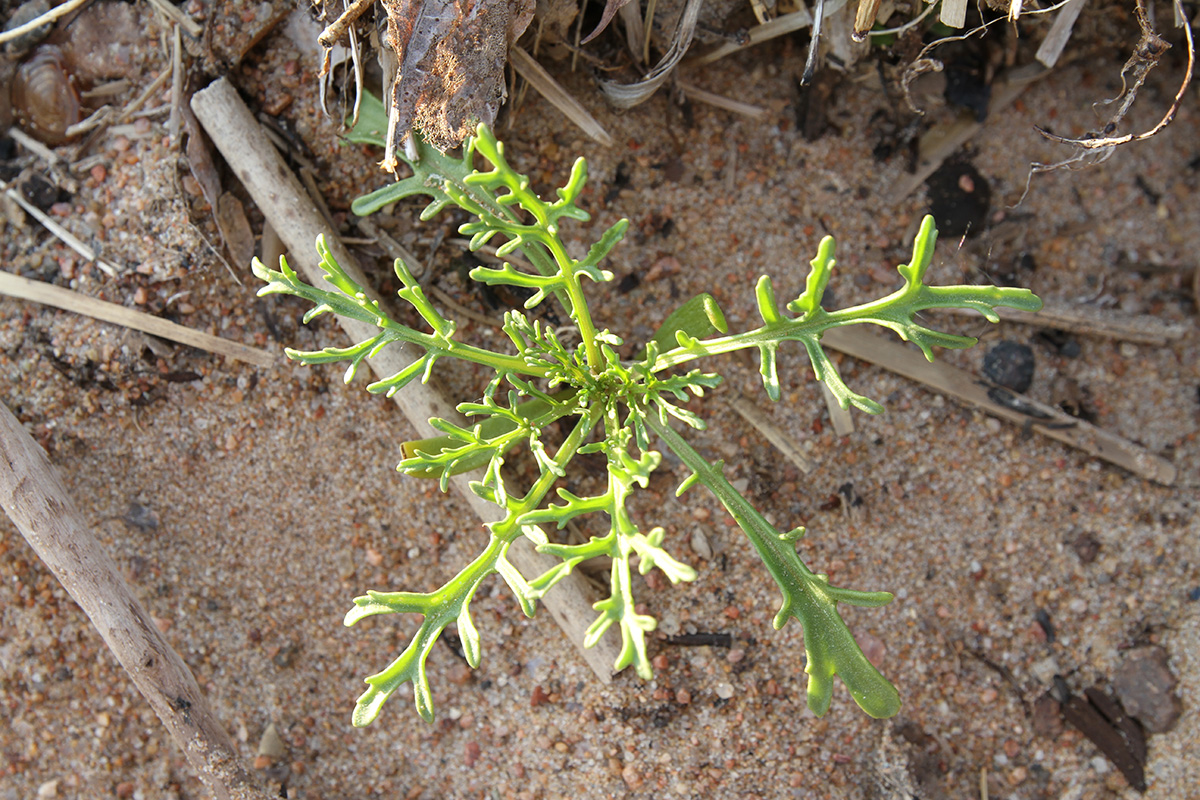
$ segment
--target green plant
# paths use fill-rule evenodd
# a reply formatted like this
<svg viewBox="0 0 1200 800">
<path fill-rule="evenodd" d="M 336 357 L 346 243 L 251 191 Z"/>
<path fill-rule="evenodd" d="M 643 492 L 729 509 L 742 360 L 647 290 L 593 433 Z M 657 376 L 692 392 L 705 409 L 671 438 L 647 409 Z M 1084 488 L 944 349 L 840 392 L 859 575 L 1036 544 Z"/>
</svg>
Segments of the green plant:
<svg viewBox="0 0 1200 800">
<path fill-rule="evenodd" d="M 568 220 L 589 219 L 576 203 L 587 179 L 586 161 L 579 159 L 554 202 L 543 201 L 505 160 L 503 147 L 483 125 L 456 159 L 418 142 L 412 176 L 355 202 L 360 214 L 413 194 L 431 198 L 422 219 L 454 205 L 474 217 L 460 228 L 475 249 L 499 235 L 501 257 L 519 251 L 535 269 L 478 266 L 469 274 L 478 282 L 522 287 L 533 292 L 528 309 L 555 295 L 578 330 L 582 344 L 569 348 L 551 328 L 515 309 L 505 314 L 503 328 L 513 352 L 495 352 L 456 340 L 454 323 L 435 310 L 403 261 L 395 262 L 401 297 L 423 318 L 430 333 L 392 321 L 332 259 L 322 240 L 317 245 L 332 291 L 305 285 L 283 259 L 278 272 L 256 261 L 253 272 L 267 284 L 258 292 L 292 294 L 314 303 L 304 320 L 329 312 L 376 324 L 377 335 L 349 347 L 287 354 L 305 365 L 348 360 L 347 383 L 365 358 L 398 340 L 415 345 L 424 353 L 404 371 L 368 385 L 369 392 L 392 394 L 417 377 L 427 379 L 439 358 L 458 358 L 486 366 L 495 372 L 481 399 L 457 406 L 474 424 L 466 426 L 439 419 L 430 420 L 441 436 L 407 444 L 399 471 L 440 480 L 443 490 L 450 475 L 480 466 L 485 473 L 470 487 L 499 508 L 484 550 L 441 588 L 429 593 L 371 591 L 355 600 L 345 625 L 375 614 L 416 613 L 424 619 L 408 646 L 386 669 L 365 679 L 369 687 L 356 703 L 354 725 L 369 725 L 393 690 L 411 681 L 419 714 L 432 721 L 433 703 L 424 663 L 444 628 L 455 622 L 469 664 L 479 665 L 482 645 L 468 605 L 484 577 L 499 571 L 529 616 L 540 598 L 583 560 L 611 556 L 611 595 L 595 605 L 599 615 L 585 637 L 589 646 L 615 624 L 623 640 L 616 669 L 632 665 L 643 679 L 652 675 L 644 636 L 657 625 L 654 618 L 634 610 L 631 557 L 642 574 L 657 567 L 673 582 L 694 580 L 695 571 L 666 552 L 662 527 L 643 531 L 631 518 L 626 501 L 662 461 L 650 444 L 655 437 L 691 470 L 678 493 L 700 482 L 718 498 L 758 552 L 784 596 L 773 623 L 777 629 L 794 617 L 803 625 L 809 705 L 819 715 L 829 708 L 834 676 L 839 674 L 860 707 L 875 718 L 893 716 L 901 706 L 897 691 L 864 656 L 838 612 L 838 603 L 878 607 L 891 601 L 891 593 L 835 587 L 800 561 L 794 545 L 804 528 L 781 533 L 722 475 L 722 462 L 709 463 L 672 425 L 672 419 L 702 429 L 704 421 L 680 403 L 720 382 L 716 373 L 676 369 L 700 358 L 750 348 L 759 350 L 762 382 L 770 398 L 780 397 L 775 353 L 784 342 L 801 342 L 818 379 L 826 382 L 841 404 L 878 414 L 881 405 L 848 389 L 819 343 L 824 330 L 843 325 L 869 323 L 888 327 L 932 357 L 932 347 L 963 348 L 975 340 L 933 330 L 915 321 L 916 313 L 934 307 L 974 308 L 994 322 L 996 305 L 1035 310 L 1042 304 L 1028 290 L 979 286 L 930 287 L 923 283 L 937 236 L 932 217 L 923 220 L 910 263 L 897 267 L 905 285 L 883 299 L 834 312 L 820 305 L 835 261 L 833 238 L 821 241 L 803 292 L 781 309 L 769 277 L 760 277 L 755 293 L 762 326 L 731 335 L 716 301 L 704 294 L 683 305 L 632 361 L 618 357 L 619 337 L 597 326 L 584 293 L 584 279 L 600 283 L 613 277 L 600 266 L 627 229 L 627 219 L 610 227 L 582 260 L 569 255 L 559 228 Z M 552 503 L 551 489 L 570 473 L 572 458 L 581 453 L 602 453 L 607 463 L 607 488 L 599 494 L 581 497 L 560 486 Z M 608 515 L 609 533 L 574 546 L 550 541 L 538 523 L 558 525 L 594 511 Z M 505 559 L 507 548 L 521 535 L 560 561 L 552 570 L 527 581 Z M 519 444 L 529 448 L 540 471 L 532 486 L 520 492 L 504 469 L 506 453 Z M 555 449 L 547 442 L 546 427 L 561 419 L 570 431 Z"/>
</svg>

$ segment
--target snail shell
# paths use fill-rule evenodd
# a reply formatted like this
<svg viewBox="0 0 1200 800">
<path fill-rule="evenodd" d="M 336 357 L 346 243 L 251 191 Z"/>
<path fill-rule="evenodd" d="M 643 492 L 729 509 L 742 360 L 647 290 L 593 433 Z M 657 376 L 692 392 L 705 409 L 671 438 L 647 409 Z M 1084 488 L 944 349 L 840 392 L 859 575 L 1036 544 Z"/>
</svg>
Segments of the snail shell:
<svg viewBox="0 0 1200 800">
<path fill-rule="evenodd" d="M 71 75 L 67 70 L 61 49 L 57 45 L 45 44 L 39 46 L 19 67 L 12 83 L 11 96 L 13 111 L 20 125 L 31 135 L 50 146 L 60 145 L 68 141 L 67 128 L 81 121 L 82 111 L 80 98 Z"/>
</svg>

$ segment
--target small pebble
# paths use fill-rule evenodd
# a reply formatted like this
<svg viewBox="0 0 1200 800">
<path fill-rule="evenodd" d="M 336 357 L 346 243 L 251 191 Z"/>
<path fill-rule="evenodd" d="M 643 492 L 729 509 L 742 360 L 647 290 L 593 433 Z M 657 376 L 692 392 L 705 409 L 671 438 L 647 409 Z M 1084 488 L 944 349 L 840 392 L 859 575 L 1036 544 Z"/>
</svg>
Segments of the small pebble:
<svg viewBox="0 0 1200 800">
<path fill-rule="evenodd" d="M 1182 712 L 1182 704 L 1175 692 L 1178 681 L 1170 669 L 1167 651 L 1159 646 L 1138 647 L 1127 652 L 1113 679 L 1114 691 L 1127 713 L 1141 722 L 1149 732 L 1163 733 L 1174 727 Z"/>
<path fill-rule="evenodd" d="M 480 744 L 476 741 L 472 740 L 467 742 L 464 747 L 464 764 L 468 767 L 474 766 L 480 755 L 481 751 Z"/>
<path fill-rule="evenodd" d="M 56 798 L 58 795 L 58 779 L 54 779 L 40 784 L 37 790 L 37 798 Z"/>
<path fill-rule="evenodd" d="M 734 696 L 735 691 L 733 686 L 726 682 L 719 682 L 715 688 L 715 692 L 719 698 L 728 700 Z"/>
</svg>

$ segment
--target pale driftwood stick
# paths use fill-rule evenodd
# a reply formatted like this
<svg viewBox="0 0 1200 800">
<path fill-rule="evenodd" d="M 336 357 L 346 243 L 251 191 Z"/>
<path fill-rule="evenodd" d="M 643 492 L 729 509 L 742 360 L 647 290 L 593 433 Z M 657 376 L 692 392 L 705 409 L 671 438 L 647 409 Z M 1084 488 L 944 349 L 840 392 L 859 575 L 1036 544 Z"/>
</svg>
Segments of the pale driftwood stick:
<svg viewBox="0 0 1200 800">
<path fill-rule="evenodd" d="M 821 387 L 823 397 L 836 435 L 840 437 L 852 434 L 855 430 L 852 413 L 849 409 L 842 408 L 837 398 L 823 381 Z"/>
<path fill-rule="evenodd" d="M 793 32 L 812 25 L 812 16 L 806 8 L 802 7 L 798 10 L 781 16 L 766 23 L 752 27 L 747 32 L 745 45 L 730 41 L 721 44 L 713 50 L 693 59 L 686 60 L 685 64 L 700 66 L 708 64 L 758 44 Z M 833 11 L 832 2 L 826 12 L 826 16 Z"/>
<path fill-rule="evenodd" d="M 962 112 L 954 120 L 938 124 L 922 135 L 919 145 L 919 160 L 916 170 L 896 183 L 890 194 L 892 202 L 898 203 L 919 187 L 945 160 L 982 129 L 986 123 L 980 123 L 971 112 Z M 1020 96 L 1029 85 L 1049 72 L 1039 64 L 1013 69 L 1005 77 L 994 84 L 992 90 L 992 98 L 989 104 L 989 115 L 994 119 Z"/>
<path fill-rule="evenodd" d="M 90 1 L 91 0 L 68 0 L 33 19 L 10 30 L 0 32 L 0 44 L 10 41 L 50 23 L 59 18 L 69 13 Z"/>
<path fill-rule="evenodd" d="M 740 101 L 717 94 L 683 81 L 677 81 L 676 85 L 691 100 L 708 104 L 721 109 L 742 115 L 754 120 L 760 120 L 766 116 L 768 110 L 763 107 Z"/>
<path fill-rule="evenodd" d="M 510 49 L 509 55 L 510 63 L 519 75 L 523 78 L 550 103 L 592 139 L 606 147 L 612 147 L 615 143 L 611 136 L 587 109 L 546 71 L 536 60 L 520 47 L 515 46 Z"/>
<path fill-rule="evenodd" d="M 203 32 L 203 26 L 177 6 L 166 0 L 148 0 L 155 8 L 171 21 L 178 25 L 193 39 L 199 39 Z"/>
<path fill-rule="evenodd" d="M 968 0 L 943 0 L 942 6 L 939 15 L 939 21 L 949 27 L 956 28 L 963 28 L 965 25 L 965 18 L 968 4 Z"/>
<path fill-rule="evenodd" d="M 313 285 L 325 283 L 313 246 L 318 235 L 323 234 L 333 255 L 352 279 L 364 287 L 372 285 L 333 231 L 328 229 L 318 210 L 263 133 L 261 127 L 232 86 L 223 78 L 193 96 L 192 108 L 212 140 L 295 259 L 295 266 Z M 543 603 L 601 680 L 608 683 L 619 651 L 612 635 L 586 650 L 581 644 L 595 614 L 583 576 L 571 574 L 545 596 Z M 413 382 L 393 397 L 415 429 L 435 433 L 428 425 L 429 417 L 458 418 L 454 405 L 432 386 Z M 406 343 L 395 342 L 368 363 L 379 377 L 392 376 L 422 355 Z M 538 553 L 523 536 L 509 550 L 509 559 L 525 576 L 538 575 L 560 562 Z M 453 476 L 451 483 L 484 522 L 496 519 L 498 509 L 469 490 L 470 475 Z M 352 320 L 337 320 L 353 341 L 361 341 L 378 333 L 374 326 Z M 365 290 L 372 298 L 379 299 L 369 287 Z"/>
<path fill-rule="evenodd" d="M 1016 309 L 996 308 L 998 315 L 1003 319 L 1042 327 L 1148 345 L 1163 346 L 1170 341 L 1183 338 L 1193 327 L 1189 324 L 1168 322 L 1149 315 L 1134 315 L 1115 310 L 1046 299 L 1040 312 L 1027 312 Z M 967 309 L 939 309 L 945 313 L 963 316 L 977 316 L 978 312 Z"/>
<path fill-rule="evenodd" d="M 91 621 L 184 754 L 197 776 L 219 800 L 268 800 L 271 794 L 261 789 L 243 763 L 229 736 L 211 712 L 190 670 L 158 630 L 149 614 L 121 577 L 116 566 L 77 512 L 49 459 L 6 406 L 0 402 L 0 502 L 25 539 Z"/>
<path fill-rule="evenodd" d="M 829 330 L 822 337 L 822 342 L 835 349 L 903 375 L 968 404 L 976 406 L 992 415 L 1021 425 L 1114 464 L 1138 476 L 1166 485 L 1174 484 L 1177 470 L 1171 463 L 1122 438 L 1032 399 L 992 385 L 980 377 L 941 362 L 928 362 L 915 347 L 887 340 L 866 331 L 860 325 Z"/>
<path fill-rule="evenodd" d="M 1087 0 L 1068 0 L 1057 16 L 1050 30 L 1036 52 L 1035 59 L 1048 68 L 1055 66 L 1072 33 L 1074 25 Z"/>
<path fill-rule="evenodd" d="M 813 466 L 811 462 L 796 446 L 795 440 L 780 428 L 764 413 L 760 407 L 739 393 L 734 393 L 733 397 L 728 401 L 728 405 L 761 433 L 790 461 L 805 474 L 811 473 Z"/>
<path fill-rule="evenodd" d="M 25 278 L 0 270 L 0 294 L 33 301 L 153 335 L 257 366 L 266 367 L 272 365 L 278 358 L 272 353 L 195 330 L 146 313 L 84 295 L 64 288 Z"/>
<path fill-rule="evenodd" d="M 35 206 L 30 203 L 18 192 L 8 187 L 4 193 L 16 202 L 28 213 L 44 226 L 49 232 L 85 259 L 94 263 L 104 272 L 114 278 L 118 273 L 117 268 L 98 257 L 97 253 Z"/>
</svg>

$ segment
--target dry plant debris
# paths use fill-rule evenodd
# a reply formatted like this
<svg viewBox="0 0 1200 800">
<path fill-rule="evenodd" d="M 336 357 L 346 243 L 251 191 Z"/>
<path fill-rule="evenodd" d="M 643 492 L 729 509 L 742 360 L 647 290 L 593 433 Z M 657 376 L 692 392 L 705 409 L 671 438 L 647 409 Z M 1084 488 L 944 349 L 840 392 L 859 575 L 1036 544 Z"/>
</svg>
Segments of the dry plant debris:
<svg viewBox="0 0 1200 800">
<path fill-rule="evenodd" d="M 1180 0 L 1174 0 L 1173 6 L 1182 21 L 1187 45 L 1187 65 L 1181 85 L 1168 111 L 1152 129 L 1139 134 L 1113 135 L 1131 108 L 1148 75 L 1171 47 L 1154 29 L 1149 19 L 1144 0 L 1137 0 L 1136 17 L 1141 37 L 1121 71 L 1122 91 L 1117 97 L 1097 104 L 1106 106 L 1117 102 L 1117 107 L 1100 130 L 1077 139 L 1056 135 L 1037 127 L 1038 132 L 1047 139 L 1074 147 L 1077 151 L 1070 157 L 1052 164 L 1033 163 L 1029 175 L 1030 181 L 1034 174 L 1078 165 L 1087 166 L 1104 162 L 1114 154 L 1117 147 L 1133 142 L 1145 140 L 1161 132 L 1175 117 L 1192 77 L 1195 57 L 1195 46 L 1190 23 L 1187 19 Z"/>
</svg>

